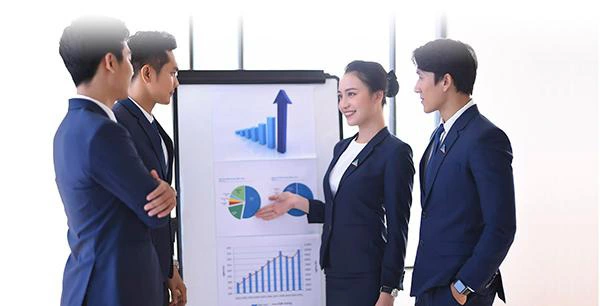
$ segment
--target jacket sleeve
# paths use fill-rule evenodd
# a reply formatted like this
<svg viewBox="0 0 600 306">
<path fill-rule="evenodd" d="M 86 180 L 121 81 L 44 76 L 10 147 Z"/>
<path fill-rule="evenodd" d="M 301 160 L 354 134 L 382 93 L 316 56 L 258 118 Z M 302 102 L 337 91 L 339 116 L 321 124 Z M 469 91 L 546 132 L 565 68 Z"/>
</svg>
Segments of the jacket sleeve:
<svg viewBox="0 0 600 306">
<path fill-rule="evenodd" d="M 381 284 L 389 287 L 403 289 L 404 267 L 404 263 L 406 252 L 409 219 L 412 200 L 412 190 L 415 171 L 412 156 L 412 151 L 409 145 L 404 144 L 397 149 L 386 163 L 384 175 L 384 203 L 387 227 L 387 243 L 385 247 L 382 263 L 381 272 Z"/>
<path fill-rule="evenodd" d="M 307 214 L 308 222 L 311 223 L 324 223 L 325 215 L 325 203 L 321 201 L 317 200 L 309 200 L 309 213 Z"/>
<path fill-rule="evenodd" d="M 508 137 L 499 129 L 495 128 L 485 132 L 479 140 L 475 148 L 470 153 L 469 162 L 480 199 L 480 206 L 483 218 L 483 230 L 471 256 L 461 268 L 456 277 L 476 292 L 483 289 L 491 279 L 506 256 L 513 241 L 516 230 L 515 204 L 514 187 L 512 169 L 512 149 Z"/>
<path fill-rule="evenodd" d="M 119 199 L 136 214 L 139 219 L 150 228 L 156 228 L 166 225 L 169 220 L 169 216 L 161 218 L 148 216 L 143 207 L 147 204 L 146 196 L 156 188 L 159 184 L 150 174 L 139 157 L 131 138 L 126 129 L 117 124 L 103 124 L 98 130 L 90 141 L 89 166 L 92 177 L 103 187 Z"/>
</svg>

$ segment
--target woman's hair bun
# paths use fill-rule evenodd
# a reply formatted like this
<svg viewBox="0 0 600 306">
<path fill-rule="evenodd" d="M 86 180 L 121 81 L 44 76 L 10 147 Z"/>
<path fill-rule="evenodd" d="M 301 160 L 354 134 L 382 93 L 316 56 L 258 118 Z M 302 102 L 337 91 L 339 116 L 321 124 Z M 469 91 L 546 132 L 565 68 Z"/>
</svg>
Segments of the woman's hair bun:
<svg viewBox="0 0 600 306">
<path fill-rule="evenodd" d="M 387 82 L 386 97 L 391 97 L 389 98 L 396 96 L 399 90 L 399 84 L 396 76 L 394 70 L 392 70 L 386 75 Z"/>
</svg>

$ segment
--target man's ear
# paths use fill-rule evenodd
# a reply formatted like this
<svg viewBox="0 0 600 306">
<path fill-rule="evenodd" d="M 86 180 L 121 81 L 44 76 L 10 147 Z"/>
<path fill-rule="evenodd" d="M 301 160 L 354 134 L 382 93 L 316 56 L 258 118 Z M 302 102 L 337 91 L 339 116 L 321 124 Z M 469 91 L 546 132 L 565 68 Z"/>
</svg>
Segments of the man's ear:
<svg viewBox="0 0 600 306">
<path fill-rule="evenodd" d="M 441 81 L 442 83 L 443 91 L 446 92 L 451 88 L 454 82 L 454 81 L 452 77 L 449 73 L 446 73 L 443 77 Z"/>
<path fill-rule="evenodd" d="M 146 64 L 141 67 L 139 77 L 141 77 L 143 82 L 146 83 L 144 84 L 150 83 L 151 79 L 152 69 L 150 65 Z"/>
<path fill-rule="evenodd" d="M 105 54 L 102 60 L 102 65 L 107 71 L 111 72 L 115 72 L 117 63 L 117 59 L 115 55 L 110 52 Z"/>
</svg>

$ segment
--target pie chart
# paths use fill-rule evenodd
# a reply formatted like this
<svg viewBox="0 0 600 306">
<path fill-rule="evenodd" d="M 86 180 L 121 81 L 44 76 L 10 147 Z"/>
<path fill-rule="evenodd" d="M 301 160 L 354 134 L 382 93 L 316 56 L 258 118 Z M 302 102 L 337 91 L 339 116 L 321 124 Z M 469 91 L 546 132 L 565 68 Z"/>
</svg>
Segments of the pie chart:
<svg viewBox="0 0 600 306">
<path fill-rule="evenodd" d="M 293 183 L 291 184 L 287 185 L 283 192 L 287 191 L 301 196 L 307 199 L 312 200 L 313 198 L 313 194 L 309 187 L 304 184 L 300 183 Z M 288 215 L 289 214 L 293 216 L 302 216 L 306 214 L 302 211 L 297 209 L 292 209 L 288 211 Z"/>
<path fill-rule="evenodd" d="M 240 219 L 245 219 L 253 217 L 260 207 L 261 202 L 259 193 L 253 187 L 249 186 L 242 185 L 235 188 L 231 193 L 228 199 L 228 208 L 233 217 Z"/>
</svg>

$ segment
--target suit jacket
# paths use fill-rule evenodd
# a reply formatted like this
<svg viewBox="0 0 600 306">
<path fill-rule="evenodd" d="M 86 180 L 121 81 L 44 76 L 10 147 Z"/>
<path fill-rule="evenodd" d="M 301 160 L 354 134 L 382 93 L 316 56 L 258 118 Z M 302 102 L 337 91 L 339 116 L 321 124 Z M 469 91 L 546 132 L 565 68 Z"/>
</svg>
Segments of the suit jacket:
<svg viewBox="0 0 600 306">
<path fill-rule="evenodd" d="M 161 144 L 155 136 L 157 132 L 139 108 L 129 98 L 118 102 L 114 105 L 113 110 L 118 122 L 126 128 L 130 133 L 135 146 L 147 170 L 157 170 L 161 179 L 169 183 L 172 183 L 173 147 L 173 143 L 171 139 L 157 121 L 160 135 L 164 142 L 167 149 L 168 157 L 164 162 L 164 152 Z M 171 221 L 168 226 L 157 228 L 151 230 L 152 239 L 159 257 L 162 272 L 165 278 L 165 280 L 172 277 L 173 241 L 173 232 L 171 229 Z"/>
<path fill-rule="evenodd" d="M 412 196 L 412 185 L 415 171 L 412 160 L 412 152 L 411 147 L 392 135 L 384 128 L 374 136 L 358 155 L 354 163 L 347 168 L 341 179 L 336 195 L 332 195 L 329 179 L 332 169 L 344 151 L 355 137 L 344 139 L 335 145 L 332 159 L 323 181 L 325 203 L 315 200 L 310 201 L 308 220 L 312 223 L 324 223 L 320 253 L 320 264 L 327 274 L 349 275 L 356 273 L 380 273 L 382 285 L 396 288 L 402 288 L 408 226 Z"/>
<path fill-rule="evenodd" d="M 157 255 L 153 245 L 149 229 L 165 226 L 169 219 L 148 216 L 142 207 L 147 203 L 146 196 L 158 186 L 140 159 L 126 129 L 109 119 L 105 112 L 93 102 L 85 99 L 70 99 L 68 112 L 57 130 L 54 140 L 54 161 L 56 181 L 68 220 L 68 240 L 71 251 L 64 272 L 61 305 L 82 305 L 85 299 L 87 305 L 160 305 L 162 300 L 162 279 Z"/>
<path fill-rule="evenodd" d="M 420 237 L 412 280 L 411 295 L 418 296 L 431 288 L 438 286 L 446 286 L 458 279 L 477 292 L 486 288 L 493 280 L 513 241 L 516 229 L 514 188 L 511 162 L 513 157 L 510 142 L 505 133 L 480 114 L 475 104 L 465 111 L 454 123 L 437 152 L 433 152 L 429 161 L 433 168 L 431 184 L 427 185 L 424 177 L 427 160 L 433 143 L 432 139 L 421 160 L 420 171 L 422 215 L 420 229 Z M 504 292 L 501 281 L 498 291 L 500 298 L 504 300 Z"/>
</svg>

